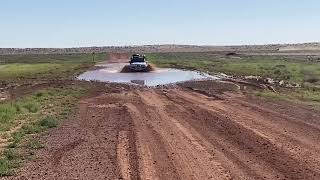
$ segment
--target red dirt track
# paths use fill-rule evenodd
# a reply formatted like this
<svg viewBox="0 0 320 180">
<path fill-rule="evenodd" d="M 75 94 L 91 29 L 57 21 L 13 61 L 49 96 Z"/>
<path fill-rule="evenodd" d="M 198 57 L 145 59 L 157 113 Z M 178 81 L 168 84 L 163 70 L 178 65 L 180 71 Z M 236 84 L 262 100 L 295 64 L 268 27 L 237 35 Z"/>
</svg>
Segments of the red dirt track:
<svg viewBox="0 0 320 180">
<path fill-rule="evenodd" d="M 108 92 L 95 97 L 82 100 L 79 105 L 78 112 L 74 117 L 62 124 L 62 126 L 51 131 L 41 139 L 45 144 L 45 148 L 36 153 L 37 159 L 29 162 L 15 176 L 8 179 L 200 179 L 320 179 L 320 114 L 296 104 L 284 105 L 277 103 L 248 98 L 238 93 L 220 93 L 215 96 L 209 96 L 210 93 L 201 93 L 185 88 L 178 87 L 162 89 L 157 88 L 123 89 L 118 93 Z"/>
</svg>

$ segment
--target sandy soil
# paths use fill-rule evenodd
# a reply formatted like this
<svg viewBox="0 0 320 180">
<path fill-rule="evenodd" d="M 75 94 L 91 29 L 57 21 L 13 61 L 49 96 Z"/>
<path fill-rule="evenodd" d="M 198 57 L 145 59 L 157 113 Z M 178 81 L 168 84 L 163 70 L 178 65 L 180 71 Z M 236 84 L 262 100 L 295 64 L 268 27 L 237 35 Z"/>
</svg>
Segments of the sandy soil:
<svg viewBox="0 0 320 180">
<path fill-rule="evenodd" d="M 297 104 L 284 104 L 249 98 L 233 91 L 227 93 L 224 89 L 206 88 L 215 86 L 209 81 L 198 85 L 188 84 L 182 87 L 157 89 L 143 88 L 121 88 L 117 90 L 111 90 L 98 96 L 85 99 L 80 102 L 77 114 L 58 128 L 52 130 L 40 139 L 45 143 L 45 148 L 38 151 L 35 160 L 29 162 L 17 172 L 17 175 L 7 179 L 200 179 L 320 179 L 320 114 L 305 107 Z M 189 87 L 202 87 L 197 90 Z"/>
</svg>

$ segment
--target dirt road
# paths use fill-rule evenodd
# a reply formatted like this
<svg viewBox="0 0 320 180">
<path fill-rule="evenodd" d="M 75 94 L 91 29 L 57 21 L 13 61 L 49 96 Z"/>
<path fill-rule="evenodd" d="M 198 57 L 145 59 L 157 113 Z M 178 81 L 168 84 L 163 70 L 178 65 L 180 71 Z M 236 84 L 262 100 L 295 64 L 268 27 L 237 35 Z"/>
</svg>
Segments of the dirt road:
<svg viewBox="0 0 320 180">
<path fill-rule="evenodd" d="M 217 97 L 209 96 L 189 90 L 180 88 L 164 89 L 144 89 L 135 90 L 124 90 L 119 93 L 108 93 L 81 101 L 77 115 L 66 122 L 60 127 L 49 132 L 42 140 L 45 144 L 45 148 L 36 153 L 37 159 L 26 164 L 13 179 L 202 179 L 320 179 L 320 115 L 302 107 L 293 105 L 286 107 L 276 104 L 272 105 L 250 100 L 238 94 L 230 94 Z"/>
</svg>

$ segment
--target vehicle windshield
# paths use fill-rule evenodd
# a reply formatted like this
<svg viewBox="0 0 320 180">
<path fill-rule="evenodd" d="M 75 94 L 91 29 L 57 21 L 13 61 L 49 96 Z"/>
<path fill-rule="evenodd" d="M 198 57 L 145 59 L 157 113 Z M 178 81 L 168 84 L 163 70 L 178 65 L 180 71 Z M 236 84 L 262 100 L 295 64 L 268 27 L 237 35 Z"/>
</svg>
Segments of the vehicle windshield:
<svg viewBox="0 0 320 180">
<path fill-rule="evenodd" d="M 141 62 L 145 62 L 145 58 L 143 57 L 134 57 L 131 59 L 131 63 Z"/>
</svg>

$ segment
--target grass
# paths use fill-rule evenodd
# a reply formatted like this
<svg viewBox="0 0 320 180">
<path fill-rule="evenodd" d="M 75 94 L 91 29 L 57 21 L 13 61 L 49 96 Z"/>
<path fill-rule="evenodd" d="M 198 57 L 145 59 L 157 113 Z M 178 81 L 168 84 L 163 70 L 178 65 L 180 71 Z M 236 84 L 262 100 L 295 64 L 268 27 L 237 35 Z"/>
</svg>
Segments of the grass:
<svg viewBox="0 0 320 180">
<path fill-rule="evenodd" d="M 6 147 L 0 150 L 0 177 L 14 174 L 15 168 L 28 158 L 32 151 L 44 147 L 41 143 L 31 139 L 34 135 L 44 132 L 48 129 L 57 127 L 61 121 L 68 117 L 81 97 L 89 91 L 90 87 L 68 84 L 58 88 L 51 88 L 50 84 L 37 90 L 25 89 L 29 86 L 21 88 L 24 91 L 12 100 L 0 103 L 0 136 L 8 142 Z M 20 84 L 35 84 L 52 80 L 71 80 L 76 75 L 84 71 L 93 66 L 95 62 L 92 61 L 92 53 L 86 54 L 64 54 L 42 55 L 0 55 L 0 88 L 12 86 L 15 87 Z M 96 62 L 106 60 L 106 54 L 102 53 L 96 53 L 95 58 Z"/>
<path fill-rule="evenodd" d="M 64 116 L 75 104 L 79 97 L 83 96 L 87 91 L 87 90 L 80 87 L 74 87 L 70 86 L 63 89 L 55 88 L 51 88 L 44 90 L 40 90 L 26 97 L 18 99 L 14 101 L 0 104 L 0 133 L 5 132 L 16 126 L 17 120 L 20 119 L 28 120 L 38 118 L 45 113 L 52 115 L 55 115 L 60 112 L 60 116 Z M 41 126 L 55 127 L 56 124 L 51 116 L 47 116 L 39 121 Z"/>
<path fill-rule="evenodd" d="M 60 73 L 66 71 L 67 69 L 74 68 L 74 64 L 70 64 L 64 65 L 66 64 L 48 63 L 28 64 L 18 64 L 17 63 L 13 64 L 3 65 L 0 72 L 0 77 L 2 80 L 10 78 L 11 79 L 22 78 L 27 77 L 31 77 L 37 74 L 37 75 L 41 75 L 45 73 L 49 73 L 56 72 Z"/>
<path fill-rule="evenodd" d="M 282 92 L 278 93 L 269 91 L 261 91 L 255 92 L 255 95 L 261 97 L 268 98 L 276 100 L 282 100 L 280 101 L 286 100 L 284 101 L 301 102 L 306 103 L 315 107 L 318 109 L 319 109 L 320 105 L 320 92 L 318 91 L 313 91 L 301 89 L 297 90 L 296 90 L 288 92 Z"/>
<path fill-rule="evenodd" d="M 261 76 L 267 78 L 273 78 L 279 80 L 284 80 L 292 82 L 301 83 L 301 84 L 305 82 L 320 83 L 320 63 L 313 63 L 286 58 L 274 57 L 273 56 L 267 57 L 265 56 L 241 57 L 241 59 L 235 59 L 230 57 L 218 55 L 213 53 L 154 53 L 148 55 L 149 61 L 161 67 L 173 67 L 199 70 L 213 73 L 217 73 L 219 72 L 238 76 L 255 75 Z"/>
<path fill-rule="evenodd" d="M 265 97 L 278 100 L 288 100 L 290 99 L 286 96 L 282 95 L 281 94 L 270 91 L 259 91 L 255 93 L 255 95 L 261 97 Z"/>
<path fill-rule="evenodd" d="M 47 116 L 42 118 L 38 121 L 27 123 L 21 127 L 21 129 L 13 134 L 12 136 L 11 143 L 8 145 L 10 148 L 17 147 L 17 144 L 21 142 L 26 135 L 37 134 L 43 132 L 48 129 L 51 128 L 57 127 L 58 125 L 58 121 L 55 117 L 51 116 Z"/>
<path fill-rule="evenodd" d="M 0 113 L 1 117 L 0 132 L 1 136 L 7 138 L 9 143 L 0 158 L 0 176 L 13 175 L 15 167 L 18 167 L 25 157 L 20 152 L 26 149 L 22 148 L 26 148 L 30 151 L 44 147 L 41 143 L 33 141 L 29 141 L 28 137 L 45 131 L 48 129 L 57 127 L 62 120 L 66 119 L 81 96 L 85 95 L 88 89 L 70 85 L 63 88 L 49 88 L 38 91 L 12 102 L 8 102 L 0 105 Z M 21 128 L 13 132 L 9 131 L 13 128 L 17 127 L 19 121 L 22 124 Z M 4 134 L 8 134 L 5 137 Z"/>
<path fill-rule="evenodd" d="M 14 174 L 13 169 L 19 167 L 21 160 L 19 154 L 15 151 L 17 150 L 12 149 L 8 149 L 4 151 L 3 151 L 2 155 L 0 159 L 0 177 L 12 175 Z"/>
<path fill-rule="evenodd" d="M 7 129 L 4 127 L 8 126 L 6 124 L 10 123 L 14 118 L 17 113 L 17 108 L 11 105 L 7 104 L 3 104 L 1 105 L 0 106 L 0 131 Z"/>
<path fill-rule="evenodd" d="M 39 109 L 39 103 L 37 102 L 33 99 L 26 98 L 24 99 L 19 100 L 16 102 L 12 103 L 0 104 L 0 132 L 7 131 L 13 126 L 15 125 L 14 121 L 18 115 L 28 114 L 30 115 L 36 113 Z"/>
<path fill-rule="evenodd" d="M 92 66 L 92 64 L 90 63 L 63 63 L 59 64 L 55 63 L 40 63 L 36 64 L 11 64 L 3 65 L 3 66 L 0 70 L 0 81 L 9 82 L 24 82 L 27 80 L 36 80 L 57 79 L 61 80 L 65 79 L 69 79 L 73 78 L 73 75 L 81 72 L 85 69 Z"/>
<path fill-rule="evenodd" d="M 26 144 L 26 147 L 31 150 L 36 150 L 41 149 L 45 147 L 42 143 L 37 140 L 33 139 L 29 140 Z"/>
<path fill-rule="evenodd" d="M 48 116 L 44 118 L 39 121 L 38 126 L 40 126 L 46 128 L 52 128 L 57 127 L 58 123 L 56 119 L 55 118 L 51 116 Z"/>
<path fill-rule="evenodd" d="M 92 55 L 91 53 L 83 54 L 85 53 L 80 53 L 78 54 L 44 54 L 16 55 L 0 55 L 0 64 L 8 64 L 15 63 L 28 64 L 49 63 L 63 64 L 66 63 L 85 63 L 92 62 Z M 106 56 L 106 53 L 96 53 L 95 56 L 95 61 L 101 61 L 105 60 Z"/>
<path fill-rule="evenodd" d="M 68 79 L 72 78 L 74 74 L 77 74 L 92 66 L 95 62 L 92 62 L 92 54 L 71 54 L 61 55 L 57 54 L 55 55 L 0 55 L 0 81 L 9 82 L 18 82 L 28 80 L 35 80 L 54 79 Z M 105 60 L 107 54 L 96 54 L 95 61 L 100 61 Z"/>
<path fill-rule="evenodd" d="M 213 74 L 218 73 L 223 73 L 238 76 L 247 76 L 251 75 L 260 76 L 264 78 L 272 78 L 278 80 L 283 80 L 292 83 L 298 83 L 302 85 L 301 89 L 279 93 L 275 94 L 271 92 L 263 92 L 256 94 L 258 95 L 272 98 L 285 99 L 293 99 L 310 102 L 318 103 L 320 98 L 320 62 L 307 62 L 306 60 L 288 57 L 266 56 L 240 56 L 240 58 L 229 57 L 221 53 L 220 54 L 208 52 L 206 53 L 154 53 L 148 54 L 149 60 L 150 62 L 155 64 L 160 67 L 199 70 Z"/>
</svg>

